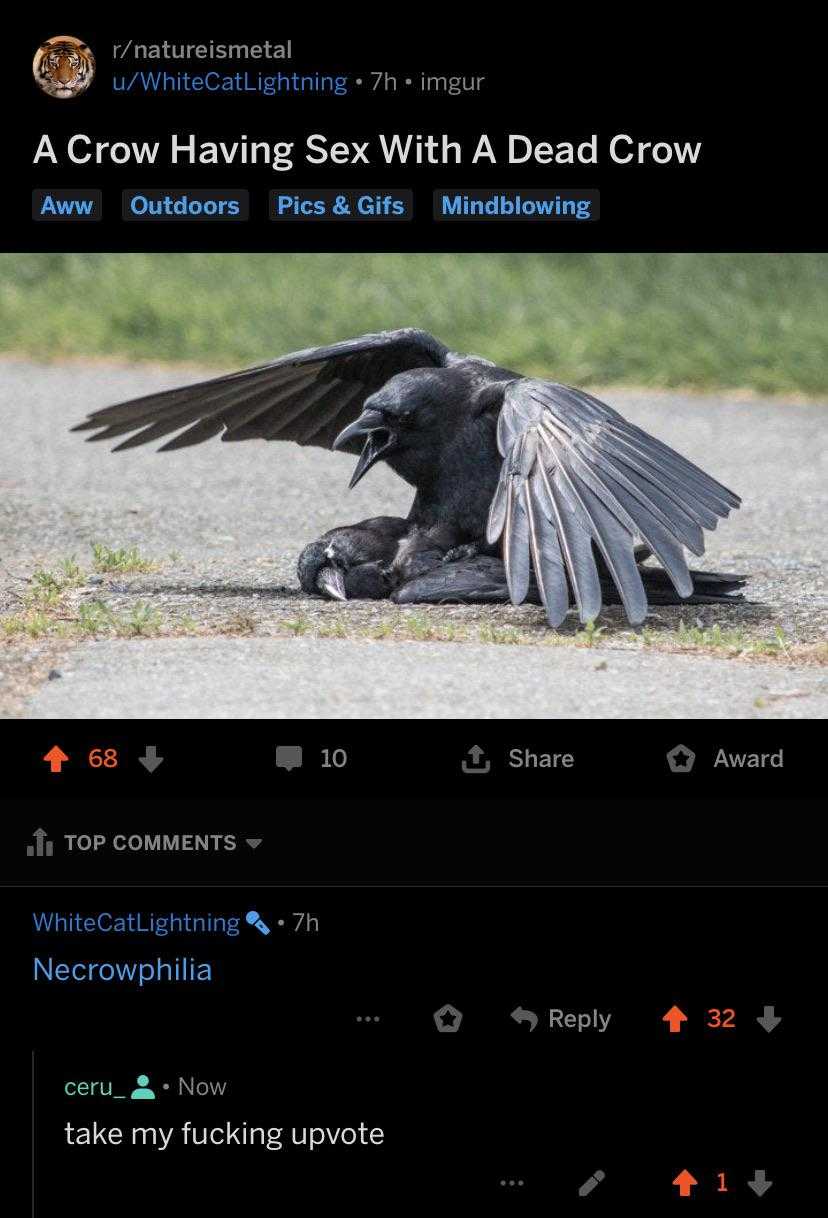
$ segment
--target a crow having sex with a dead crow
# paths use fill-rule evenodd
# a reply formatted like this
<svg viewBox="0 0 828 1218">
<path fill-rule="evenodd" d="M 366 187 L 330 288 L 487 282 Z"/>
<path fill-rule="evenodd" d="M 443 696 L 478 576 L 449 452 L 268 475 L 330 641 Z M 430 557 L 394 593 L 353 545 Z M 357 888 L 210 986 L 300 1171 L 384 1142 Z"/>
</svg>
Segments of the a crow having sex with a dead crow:
<svg viewBox="0 0 828 1218">
<path fill-rule="evenodd" d="M 405 328 L 298 351 L 264 365 L 97 410 L 74 430 L 95 430 L 94 441 L 129 435 L 115 447 L 125 449 L 174 434 L 162 450 L 180 449 L 220 434 L 224 441 L 262 438 L 348 451 L 358 455 L 350 487 L 382 460 L 416 490 L 408 518 L 378 517 L 331 530 L 302 550 L 297 575 L 305 592 L 337 599 L 388 598 L 400 603 L 535 601 L 544 605 L 549 625 L 558 626 L 573 605 L 584 623 L 596 619 L 604 602 L 620 601 L 631 624 L 643 622 L 650 604 L 733 603 L 743 577 L 689 570 L 684 552 L 704 553 L 704 534 L 741 503 L 739 497 L 680 455 L 586 392 L 543 379 L 522 376 L 478 357 L 453 352 L 426 331 Z"/>
</svg>

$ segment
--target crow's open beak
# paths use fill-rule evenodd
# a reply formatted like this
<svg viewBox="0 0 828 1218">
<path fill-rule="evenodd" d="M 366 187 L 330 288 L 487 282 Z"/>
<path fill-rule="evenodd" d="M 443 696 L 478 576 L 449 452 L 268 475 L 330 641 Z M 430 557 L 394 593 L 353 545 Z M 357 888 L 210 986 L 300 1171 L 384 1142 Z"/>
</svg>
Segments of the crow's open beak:
<svg viewBox="0 0 828 1218">
<path fill-rule="evenodd" d="M 368 408 L 358 418 L 338 435 L 333 444 L 335 450 L 343 449 L 354 439 L 365 436 L 365 442 L 359 460 L 349 483 L 349 489 L 353 488 L 376 461 L 382 457 L 395 442 L 395 436 L 389 429 L 382 412 Z"/>
</svg>

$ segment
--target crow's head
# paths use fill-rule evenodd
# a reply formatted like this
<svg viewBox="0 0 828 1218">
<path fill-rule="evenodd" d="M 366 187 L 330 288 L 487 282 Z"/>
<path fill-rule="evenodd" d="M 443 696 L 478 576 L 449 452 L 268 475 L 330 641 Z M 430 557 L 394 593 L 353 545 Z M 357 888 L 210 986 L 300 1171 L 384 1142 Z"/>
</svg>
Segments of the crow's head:
<svg viewBox="0 0 828 1218">
<path fill-rule="evenodd" d="M 454 394 L 450 369 L 419 369 L 394 375 L 377 391 L 365 399 L 362 414 L 338 435 L 333 445 L 334 449 L 348 448 L 353 441 L 364 439 L 362 451 L 350 482 L 352 488 L 377 461 L 385 460 L 404 478 L 414 485 L 435 468 L 445 445 L 462 420 L 463 397 Z"/>
</svg>

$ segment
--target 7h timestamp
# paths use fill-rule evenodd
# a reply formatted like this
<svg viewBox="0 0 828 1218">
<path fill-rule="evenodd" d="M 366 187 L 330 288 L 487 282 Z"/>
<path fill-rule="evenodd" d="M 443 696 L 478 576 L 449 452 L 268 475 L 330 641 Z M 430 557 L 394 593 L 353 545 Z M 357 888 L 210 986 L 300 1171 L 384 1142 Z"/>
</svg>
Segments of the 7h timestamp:
<svg viewBox="0 0 828 1218">
<path fill-rule="evenodd" d="M 372 91 L 395 92 L 400 88 L 416 88 L 419 92 L 458 96 L 464 93 L 481 93 L 486 78 L 484 75 L 431 75 L 422 73 L 414 77 L 400 77 L 387 72 L 378 71 L 370 73 Z"/>
</svg>

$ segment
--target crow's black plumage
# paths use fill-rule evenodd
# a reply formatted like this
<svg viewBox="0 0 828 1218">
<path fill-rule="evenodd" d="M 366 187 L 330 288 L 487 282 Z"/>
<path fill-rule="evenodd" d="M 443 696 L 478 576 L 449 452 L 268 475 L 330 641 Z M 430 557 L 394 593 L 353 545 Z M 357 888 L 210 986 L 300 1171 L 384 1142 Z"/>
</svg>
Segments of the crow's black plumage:
<svg viewBox="0 0 828 1218">
<path fill-rule="evenodd" d="M 278 439 L 359 453 L 351 487 L 382 459 L 417 491 L 408 518 L 380 517 L 333 530 L 304 549 L 297 568 L 303 589 L 336 598 L 389 596 L 398 601 L 540 601 L 554 627 L 574 603 L 583 622 L 596 618 L 604 600 L 620 600 L 631 623 L 641 623 L 650 603 L 733 601 L 742 578 L 689 571 L 683 552 L 704 553 L 704 532 L 741 503 L 738 497 L 693 464 L 589 394 L 548 380 L 526 378 L 483 359 L 454 353 L 425 331 L 404 328 L 292 353 L 269 364 L 98 410 L 74 430 L 95 429 L 94 441 L 128 435 L 115 449 L 123 449 L 171 435 L 163 450 L 182 448 L 218 434 L 226 441 L 254 438 Z M 644 548 L 662 567 L 645 566 Z"/>
</svg>

